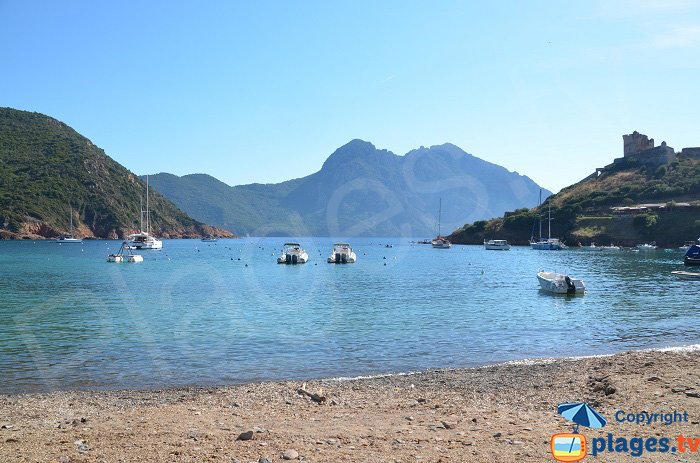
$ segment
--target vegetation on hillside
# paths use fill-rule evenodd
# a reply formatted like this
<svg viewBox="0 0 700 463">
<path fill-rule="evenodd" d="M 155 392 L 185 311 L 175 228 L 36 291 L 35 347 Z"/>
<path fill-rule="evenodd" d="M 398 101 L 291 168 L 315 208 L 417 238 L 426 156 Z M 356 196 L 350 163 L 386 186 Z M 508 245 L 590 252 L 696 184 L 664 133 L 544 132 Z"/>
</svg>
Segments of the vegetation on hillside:
<svg viewBox="0 0 700 463">
<path fill-rule="evenodd" d="M 620 162 L 610 167 L 597 177 L 590 177 L 564 189 L 552 196 L 539 208 L 517 210 L 502 217 L 464 225 L 450 236 L 456 243 L 473 244 L 481 243 L 485 239 L 498 238 L 507 239 L 516 244 L 527 244 L 531 236 L 539 237 L 539 217 L 543 220 L 543 235 L 547 236 L 547 222 L 550 209 L 552 220 L 552 236 L 565 239 L 570 245 L 595 243 L 631 246 L 643 241 L 654 241 L 663 246 L 676 246 L 700 236 L 700 159 L 680 156 L 673 163 L 653 168 L 631 161 Z M 639 211 L 631 216 L 621 217 L 612 215 L 612 207 L 631 206 L 650 203 L 661 203 L 667 206 L 659 210 Z M 681 207 L 678 203 L 689 203 L 690 207 Z"/>
<path fill-rule="evenodd" d="M 141 199 L 145 197 L 145 185 L 139 178 L 106 155 L 103 150 L 62 122 L 41 114 L 0 107 L 0 237 L 52 237 L 69 231 L 72 210 L 75 235 L 85 237 L 119 238 L 139 228 Z M 162 237 L 191 236 L 220 232 L 190 218 L 151 188 L 149 196 L 153 231 Z"/>
</svg>

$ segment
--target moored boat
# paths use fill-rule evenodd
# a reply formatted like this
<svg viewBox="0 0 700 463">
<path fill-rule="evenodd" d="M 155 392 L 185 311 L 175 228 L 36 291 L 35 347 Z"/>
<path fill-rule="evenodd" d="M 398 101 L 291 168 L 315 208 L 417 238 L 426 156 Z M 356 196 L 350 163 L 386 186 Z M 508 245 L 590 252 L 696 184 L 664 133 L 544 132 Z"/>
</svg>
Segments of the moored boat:
<svg viewBox="0 0 700 463">
<path fill-rule="evenodd" d="M 60 236 L 53 241 L 60 243 L 67 243 L 65 244 L 74 243 L 72 244 L 78 243 L 82 243 L 82 239 L 76 238 L 73 235 L 73 221 L 72 206 L 70 209 L 70 233 L 65 235 Z"/>
<path fill-rule="evenodd" d="M 308 262 L 308 255 L 299 243 L 285 243 L 283 247 L 281 255 L 278 257 L 277 262 L 280 264 L 302 264 Z"/>
<path fill-rule="evenodd" d="M 431 240 L 431 244 L 433 248 L 444 249 L 448 249 L 452 247 L 452 243 L 445 237 L 441 236 L 441 200 L 440 198 L 439 206 L 438 221 L 437 226 L 438 232 L 436 238 Z"/>
<path fill-rule="evenodd" d="M 535 241 L 533 236 L 530 241 L 531 249 L 540 250 L 562 250 L 567 248 L 567 246 L 557 238 L 552 238 L 551 235 L 551 205 L 548 209 L 548 223 L 548 238 L 543 238 L 542 235 L 541 216 L 540 219 L 540 235 L 539 240 Z"/>
<path fill-rule="evenodd" d="M 650 243 L 649 245 L 649 243 L 639 244 L 636 246 L 637 249 L 642 250 L 648 251 L 649 250 L 656 250 L 657 248 L 656 243 L 654 242 Z"/>
<path fill-rule="evenodd" d="M 684 251 L 688 251 L 692 245 L 693 246 L 696 242 L 694 241 L 687 241 L 677 249 Z"/>
<path fill-rule="evenodd" d="M 124 250 L 129 249 L 128 243 L 124 241 L 117 252 L 118 253 L 109 254 L 107 257 L 107 262 L 119 263 L 124 262 L 143 262 L 143 257 L 138 254 L 124 254 Z"/>
<path fill-rule="evenodd" d="M 163 245 L 162 241 L 150 234 L 150 221 L 148 176 L 146 179 L 146 210 L 141 209 L 141 224 L 139 232 L 128 236 L 128 249 L 145 250 L 151 250 L 162 249 Z M 144 230 L 144 214 L 146 225 Z"/>
<path fill-rule="evenodd" d="M 546 272 L 542 271 L 537 274 L 538 281 L 542 290 L 556 294 L 567 294 L 571 295 L 576 294 L 583 294 L 585 291 L 585 285 L 583 281 L 566 275 L 553 272 Z"/>
<path fill-rule="evenodd" d="M 510 246 L 506 240 L 495 240 L 484 240 L 484 246 L 486 250 L 509 250 Z"/>
<path fill-rule="evenodd" d="M 682 279 L 691 280 L 700 280 L 700 273 L 695 272 L 677 271 L 673 271 L 670 273 Z"/>
<path fill-rule="evenodd" d="M 685 252 L 684 258 L 684 265 L 700 265 L 700 245 L 694 244 Z"/>
<path fill-rule="evenodd" d="M 350 244 L 346 243 L 336 243 L 333 247 L 332 251 L 330 255 L 327 259 L 328 263 L 344 264 L 345 263 L 352 263 L 356 262 L 356 254 L 353 250 Z"/>
</svg>

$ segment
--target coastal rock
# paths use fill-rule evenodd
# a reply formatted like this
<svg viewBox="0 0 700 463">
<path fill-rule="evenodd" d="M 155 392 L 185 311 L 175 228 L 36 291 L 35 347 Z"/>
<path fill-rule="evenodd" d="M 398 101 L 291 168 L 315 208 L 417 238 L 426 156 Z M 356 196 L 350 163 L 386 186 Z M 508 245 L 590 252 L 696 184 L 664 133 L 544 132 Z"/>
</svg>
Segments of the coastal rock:
<svg viewBox="0 0 700 463">
<path fill-rule="evenodd" d="M 287 449 L 289 450 L 285 450 L 282 456 L 284 460 L 295 460 L 299 458 L 299 456 L 298 452 L 292 449 Z"/>
</svg>

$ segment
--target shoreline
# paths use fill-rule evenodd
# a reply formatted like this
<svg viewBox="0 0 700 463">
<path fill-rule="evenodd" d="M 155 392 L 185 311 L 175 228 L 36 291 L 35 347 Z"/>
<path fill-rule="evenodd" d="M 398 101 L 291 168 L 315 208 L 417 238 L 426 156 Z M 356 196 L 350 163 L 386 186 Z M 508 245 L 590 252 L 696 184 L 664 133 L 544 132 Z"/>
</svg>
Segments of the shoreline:
<svg viewBox="0 0 700 463">
<path fill-rule="evenodd" d="M 0 395 L 0 460 L 9 462 L 30 461 L 86 462 L 91 461 L 260 461 L 265 458 L 272 462 L 281 461 L 285 450 L 294 450 L 307 461 L 371 461 L 381 457 L 389 461 L 550 461 L 549 438 L 553 433 L 571 431 L 567 422 L 555 413 L 559 402 L 587 401 L 610 421 L 604 430 L 584 430 L 589 439 L 611 432 L 629 436 L 687 435 L 700 437 L 700 370 L 700 345 L 691 345 L 579 358 L 540 359 L 533 363 L 520 361 L 463 369 L 446 369 L 359 378 L 267 382 L 218 387 L 191 387 L 154 390 L 60 391 L 52 393 Z M 659 412 L 683 409 L 690 417 L 690 422 L 668 426 L 624 426 L 613 419 L 616 410 Z M 654 454 L 654 461 L 677 461 L 675 454 Z M 615 455 L 619 461 L 652 461 L 627 455 Z"/>
</svg>

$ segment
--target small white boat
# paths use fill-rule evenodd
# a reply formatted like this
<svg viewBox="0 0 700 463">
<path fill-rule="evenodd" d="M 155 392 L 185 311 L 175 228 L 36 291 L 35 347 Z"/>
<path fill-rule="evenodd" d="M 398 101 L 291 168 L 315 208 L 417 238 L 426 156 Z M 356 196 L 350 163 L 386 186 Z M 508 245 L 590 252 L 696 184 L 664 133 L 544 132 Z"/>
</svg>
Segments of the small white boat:
<svg viewBox="0 0 700 463">
<path fill-rule="evenodd" d="M 581 246 L 581 249 L 587 251 L 603 251 L 604 249 L 604 247 L 598 246 L 597 247 L 593 241 L 589 246 Z"/>
<path fill-rule="evenodd" d="M 307 252 L 303 249 L 299 243 L 285 243 L 283 247 L 282 252 L 280 256 L 277 260 L 278 264 L 302 264 L 308 262 L 308 256 Z"/>
<path fill-rule="evenodd" d="M 646 243 L 637 245 L 636 248 L 640 250 L 655 250 L 658 248 L 657 247 L 654 241 L 650 244 Z"/>
<path fill-rule="evenodd" d="M 124 254 L 124 250 L 129 248 L 127 242 L 123 242 L 120 248 L 117 253 L 107 255 L 107 262 L 119 263 L 124 262 L 143 262 L 143 257 L 138 254 Z"/>
<path fill-rule="evenodd" d="M 682 279 L 689 280 L 700 280 L 700 273 L 695 272 L 677 271 L 673 271 L 670 273 Z"/>
<path fill-rule="evenodd" d="M 216 237 L 205 237 L 200 240 L 203 242 L 217 242 L 218 240 L 218 238 Z"/>
<path fill-rule="evenodd" d="M 612 244 L 608 246 L 604 246 L 600 247 L 602 250 L 607 251 L 620 251 L 621 249 L 621 247 Z"/>
<path fill-rule="evenodd" d="M 571 295 L 576 294 L 581 294 L 585 292 L 585 286 L 583 280 L 572 278 L 567 275 L 550 272 L 546 272 L 542 271 L 537 274 L 537 278 L 539 282 L 541 289 L 545 291 L 557 294 L 567 294 Z"/>
<path fill-rule="evenodd" d="M 484 240 L 484 246 L 486 250 L 509 250 L 510 246 L 506 240 Z"/>
<path fill-rule="evenodd" d="M 336 243 L 333 247 L 332 253 L 327 259 L 327 263 L 356 263 L 356 255 L 349 243 Z"/>
</svg>

